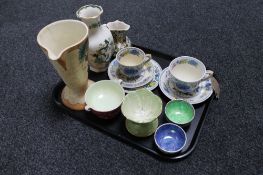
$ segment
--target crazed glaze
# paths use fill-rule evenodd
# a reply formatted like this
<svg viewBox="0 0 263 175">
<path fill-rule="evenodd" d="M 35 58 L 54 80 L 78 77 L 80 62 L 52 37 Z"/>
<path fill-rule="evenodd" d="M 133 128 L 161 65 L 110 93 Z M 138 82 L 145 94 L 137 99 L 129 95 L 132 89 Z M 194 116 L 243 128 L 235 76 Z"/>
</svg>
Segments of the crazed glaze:
<svg viewBox="0 0 263 175">
<path fill-rule="evenodd" d="M 63 104 L 72 109 L 79 110 L 83 110 L 85 105 L 84 98 L 84 94 L 88 86 L 88 76 L 87 69 L 88 71 L 87 49 L 89 44 L 88 39 L 89 30 L 87 26 L 83 22 L 76 20 L 61 20 L 52 23 L 43 28 L 38 34 L 37 39 L 38 44 L 46 55 L 53 66 L 66 85 L 61 95 Z"/>
</svg>

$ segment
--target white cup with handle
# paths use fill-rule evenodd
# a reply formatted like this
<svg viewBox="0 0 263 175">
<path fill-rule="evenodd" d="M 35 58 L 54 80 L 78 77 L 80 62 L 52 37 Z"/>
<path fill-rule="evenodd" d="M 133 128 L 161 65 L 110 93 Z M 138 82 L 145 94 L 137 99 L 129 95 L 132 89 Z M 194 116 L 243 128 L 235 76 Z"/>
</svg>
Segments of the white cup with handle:
<svg viewBox="0 0 263 175">
<path fill-rule="evenodd" d="M 176 58 L 171 62 L 169 66 L 170 78 L 171 83 L 173 83 L 173 87 L 174 87 L 178 90 L 184 93 L 193 93 L 198 87 L 201 82 L 206 80 L 212 77 L 214 72 L 210 70 L 206 70 L 206 68 L 204 64 L 199 60 L 195 58 L 188 56 L 181 56 Z"/>
<path fill-rule="evenodd" d="M 141 49 L 134 47 L 127 47 L 122 49 L 117 53 L 116 57 L 117 61 L 119 64 L 119 69 L 121 74 L 128 78 L 135 78 L 140 76 L 143 71 L 143 69 L 144 65 L 150 61 L 152 57 L 151 56 L 150 54 L 145 54 Z"/>
</svg>

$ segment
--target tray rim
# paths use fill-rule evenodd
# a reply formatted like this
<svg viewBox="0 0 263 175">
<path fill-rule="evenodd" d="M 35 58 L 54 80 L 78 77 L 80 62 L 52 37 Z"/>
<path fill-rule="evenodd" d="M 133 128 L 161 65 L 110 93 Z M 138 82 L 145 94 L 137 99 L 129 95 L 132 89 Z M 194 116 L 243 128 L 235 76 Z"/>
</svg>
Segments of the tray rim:
<svg viewBox="0 0 263 175">
<path fill-rule="evenodd" d="M 58 101 L 56 99 L 57 94 L 56 93 L 57 89 L 62 88 L 61 86 L 65 87 L 65 83 L 61 80 L 55 85 L 54 86 L 52 92 L 52 100 L 55 105 L 59 107 L 59 108 L 62 112 L 79 121 L 109 136 L 119 141 L 124 143 L 129 146 L 135 147 L 135 148 L 160 160 L 167 161 L 178 161 L 183 159 L 190 155 L 195 149 L 199 139 L 206 117 L 212 102 L 215 98 L 215 95 L 213 91 L 212 95 L 206 100 L 200 104 L 205 104 L 204 108 L 201 115 L 200 119 L 198 123 L 199 126 L 197 127 L 198 131 L 196 134 L 196 130 L 194 134 L 195 139 L 193 144 L 184 154 L 178 155 L 179 153 L 172 156 L 170 156 L 148 148 L 143 145 L 129 141 L 129 139 L 122 137 L 110 132 L 106 129 L 104 129 L 96 125 L 91 122 L 87 122 L 71 114 L 71 109 L 67 108 L 62 104 Z M 157 55 L 162 55 L 167 58 L 176 58 L 172 56 L 164 53 L 137 45 L 133 44 L 133 46 L 138 47 L 144 50 L 152 52 Z M 156 88 L 161 91 L 159 86 Z M 166 95 L 165 98 L 167 98 Z"/>
<path fill-rule="evenodd" d="M 136 147 L 136 149 L 141 150 L 141 151 L 149 154 L 157 158 L 158 159 L 169 161 L 169 160 L 176 161 L 185 158 L 193 152 L 196 146 L 199 139 L 200 134 L 202 130 L 203 125 L 211 103 L 213 101 L 214 97 L 214 92 L 207 100 L 207 104 L 204 109 L 202 113 L 203 116 L 199 119 L 203 121 L 199 121 L 198 125 L 200 125 L 199 130 L 196 134 L 195 140 L 193 144 L 190 148 L 186 153 L 180 155 L 176 154 L 174 156 L 170 156 L 165 154 L 160 154 L 156 155 L 157 151 L 153 151 L 153 150 L 139 144 L 137 144 L 133 142 L 131 142 L 127 139 L 119 136 L 112 133 L 107 130 L 93 124 L 85 121 L 73 115 L 72 116 L 70 111 L 74 111 L 72 110 L 67 108 L 62 104 L 56 100 L 55 101 L 57 94 L 55 93 L 56 89 L 60 89 L 62 85 L 64 87 L 65 85 L 63 81 L 59 81 L 55 86 L 53 89 L 52 96 L 52 100 L 55 105 L 58 106 L 61 111 L 65 114 L 70 116 L 70 117 L 75 119 L 85 124 L 86 125 L 90 126 L 95 129 L 113 138 L 130 146 Z"/>
</svg>

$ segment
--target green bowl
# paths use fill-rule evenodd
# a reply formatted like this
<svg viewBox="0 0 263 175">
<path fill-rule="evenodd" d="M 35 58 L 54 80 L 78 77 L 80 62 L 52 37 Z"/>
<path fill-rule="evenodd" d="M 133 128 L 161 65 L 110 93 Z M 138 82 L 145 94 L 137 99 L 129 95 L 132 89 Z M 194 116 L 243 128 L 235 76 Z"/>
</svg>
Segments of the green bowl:
<svg viewBox="0 0 263 175">
<path fill-rule="evenodd" d="M 162 102 L 161 98 L 154 94 L 150 91 L 144 88 L 129 93 L 129 94 L 125 96 L 121 109 L 123 115 L 126 119 L 125 125 L 129 133 L 137 137 L 146 137 L 151 135 L 154 133 L 158 126 L 158 118 L 162 111 Z"/>
<path fill-rule="evenodd" d="M 169 121 L 174 123 L 177 124 L 184 126 L 190 124 L 191 122 L 194 118 L 195 114 L 195 110 L 193 106 L 189 103 L 183 100 L 172 100 L 166 104 L 165 111 L 166 117 L 168 120 Z"/>
<path fill-rule="evenodd" d="M 158 118 L 157 118 L 152 121 L 147 123 L 137 123 L 130 120 L 126 119 L 125 124 L 126 128 L 128 131 L 128 132 L 137 137 L 146 137 L 152 135 L 156 130 L 158 126 Z"/>
</svg>

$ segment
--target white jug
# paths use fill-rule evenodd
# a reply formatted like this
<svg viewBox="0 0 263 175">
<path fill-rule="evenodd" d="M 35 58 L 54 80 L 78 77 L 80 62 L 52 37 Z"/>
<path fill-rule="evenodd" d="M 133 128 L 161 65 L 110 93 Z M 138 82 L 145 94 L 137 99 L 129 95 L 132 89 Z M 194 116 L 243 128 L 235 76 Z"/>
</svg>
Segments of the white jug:
<svg viewBox="0 0 263 175">
<path fill-rule="evenodd" d="M 38 33 L 37 37 L 37 41 L 39 45 L 50 61 L 66 85 L 62 92 L 61 96 L 63 104 L 68 107 L 75 110 L 83 110 L 85 106 L 84 94 L 88 86 L 88 62 L 87 58 L 88 46 L 88 36 L 89 30 L 85 23 L 77 20 L 61 20 L 52 23 L 46 26 Z"/>
</svg>

